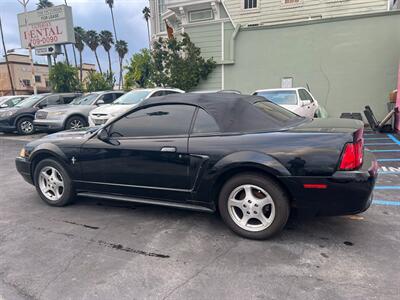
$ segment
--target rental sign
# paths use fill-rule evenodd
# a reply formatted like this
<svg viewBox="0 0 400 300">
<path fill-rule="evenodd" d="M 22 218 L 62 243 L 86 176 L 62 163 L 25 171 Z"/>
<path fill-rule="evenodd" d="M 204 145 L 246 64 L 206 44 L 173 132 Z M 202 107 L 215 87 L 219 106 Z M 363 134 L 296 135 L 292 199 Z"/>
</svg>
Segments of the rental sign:
<svg viewBox="0 0 400 300">
<path fill-rule="evenodd" d="M 30 43 L 32 48 L 49 45 L 62 44 L 75 43 L 75 39 L 71 7 L 63 5 L 37 10 L 25 13 L 18 14 L 18 21 L 22 48 L 28 48 Z"/>
</svg>

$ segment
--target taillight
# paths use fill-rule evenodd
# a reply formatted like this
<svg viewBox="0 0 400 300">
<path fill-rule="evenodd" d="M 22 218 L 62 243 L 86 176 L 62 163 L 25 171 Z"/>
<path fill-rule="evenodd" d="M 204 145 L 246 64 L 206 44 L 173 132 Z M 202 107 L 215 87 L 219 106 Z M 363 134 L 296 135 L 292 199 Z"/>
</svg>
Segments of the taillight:
<svg viewBox="0 0 400 300">
<path fill-rule="evenodd" d="M 363 138 L 359 138 L 356 143 L 349 143 L 345 145 L 345 147 L 340 163 L 339 169 L 342 170 L 355 170 L 359 168 L 362 164 L 363 162 L 363 151 L 364 145 Z"/>
</svg>

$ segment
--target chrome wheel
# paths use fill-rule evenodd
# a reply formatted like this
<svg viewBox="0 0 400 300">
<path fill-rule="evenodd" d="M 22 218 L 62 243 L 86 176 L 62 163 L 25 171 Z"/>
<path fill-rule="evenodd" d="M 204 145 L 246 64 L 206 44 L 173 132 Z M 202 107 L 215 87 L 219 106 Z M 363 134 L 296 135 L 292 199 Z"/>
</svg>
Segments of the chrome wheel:
<svg viewBox="0 0 400 300">
<path fill-rule="evenodd" d="M 83 122 L 82 124 L 81 120 L 77 119 L 72 119 L 69 125 L 70 130 L 71 129 L 78 129 L 83 127 Z"/>
<path fill-rule="evenodd" d="M 23 133 L 27 134 L 32 133 L 34 127 L 32 122 L 27 120 L 25 121 L 23 121 L 20 125 L 20 127 Z"/>
<path fill-rule="evenodd" d="M 64 191 L 64 182 L 63 178 L 58 170 L 53 167 L 48 166 L 43 168 L 40 172 L 39 177 L 39 187 L 42 193 L 48 200 L 52 201 L 56 201 L 60 199 L 63 195 Z"/>
<path fill-rule="evenodd" d="M 245 230 L 255 232 L 264 230 L 272 224 L 275 218 L 275 205 L 273 200 L 269 194 L 263 189 L 255 185 L 241 185 L 233 190 L 229 196 L 228 203 L 228 212 L 233 221 L 240 227 Z"/>
</svg>

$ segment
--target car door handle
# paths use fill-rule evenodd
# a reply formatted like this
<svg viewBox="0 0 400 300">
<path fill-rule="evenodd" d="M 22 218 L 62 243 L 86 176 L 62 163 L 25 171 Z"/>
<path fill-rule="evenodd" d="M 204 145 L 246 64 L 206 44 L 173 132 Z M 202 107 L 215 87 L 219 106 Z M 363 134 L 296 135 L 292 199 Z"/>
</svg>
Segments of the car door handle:
<svg viewBox="0 0 400 300">
<path fill-rule="evenodd" d="M 177 151 L 176 147 L 172 147 L 166 146 L 167 147 L 162 147 L 161 150 L 161 152 L 175 152 Z"/>
</svg>

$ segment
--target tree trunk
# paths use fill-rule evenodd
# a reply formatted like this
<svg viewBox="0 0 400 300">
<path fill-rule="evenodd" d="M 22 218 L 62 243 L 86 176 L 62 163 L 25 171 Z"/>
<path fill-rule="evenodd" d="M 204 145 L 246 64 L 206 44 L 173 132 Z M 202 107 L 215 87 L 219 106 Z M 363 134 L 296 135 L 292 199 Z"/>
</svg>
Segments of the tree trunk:
<svg viewBox="0 0 400 300">
<path fill-rule="evenodd" d="M 76 69 L 78 67 L 76 54 L 76 50 L 74 46 L 75 45 L 72 45 L 74 60 Z"/>
<path fill-rule="evenodd" d="M 110 77 L 112 73 L 112 66 L 111 62 L 110 51 L 107 51 L 108 59 L 109 63 L 109 67 Z"/>
<path fill-rule="evenodd" d="M 80 63 L 80 81 L 82 85 L 83 82 L 83 70 L 82 55 L 82 51 L 79 51 Z"/>
<path fill-rule="evenodd" d="M 96 49 L 94 52 L 97 63 L 98 64 L 99 72 L 102 73 L 102 71 L 101 67 L 97 53 Z"/>
<path fill-rule="evenodd" d="M 149 49 L 151 49 L 151 40 L 150 35 L 149 22 L 150 21 L 146 20 L 147 26 L 148 37 L 149 45 Z"/>
<path fill-rule="evenodd" d="M 115 40 L 118 41 L 116 30 L 114 17 L 113 10 L 114 9 L 110 8 L 112 19 L 113 26 L 114 32 Z"/>
<path fill-rule="evenodd" d="M 63 44 L 63 48 L 66 61 L 67 64 L 70 65 L 69 60 L 67 49 L 65 44 Z"/>
<path fill-rule="evenodd" d="M 122 59 L 121 57 L 119 61 L 120 65 L 120 69 L 119 84 L 119 90 L 121 90 L 121 87 L 123 83 L 122 74 L 123 73 L 122 70 Z"/>
</svg>

